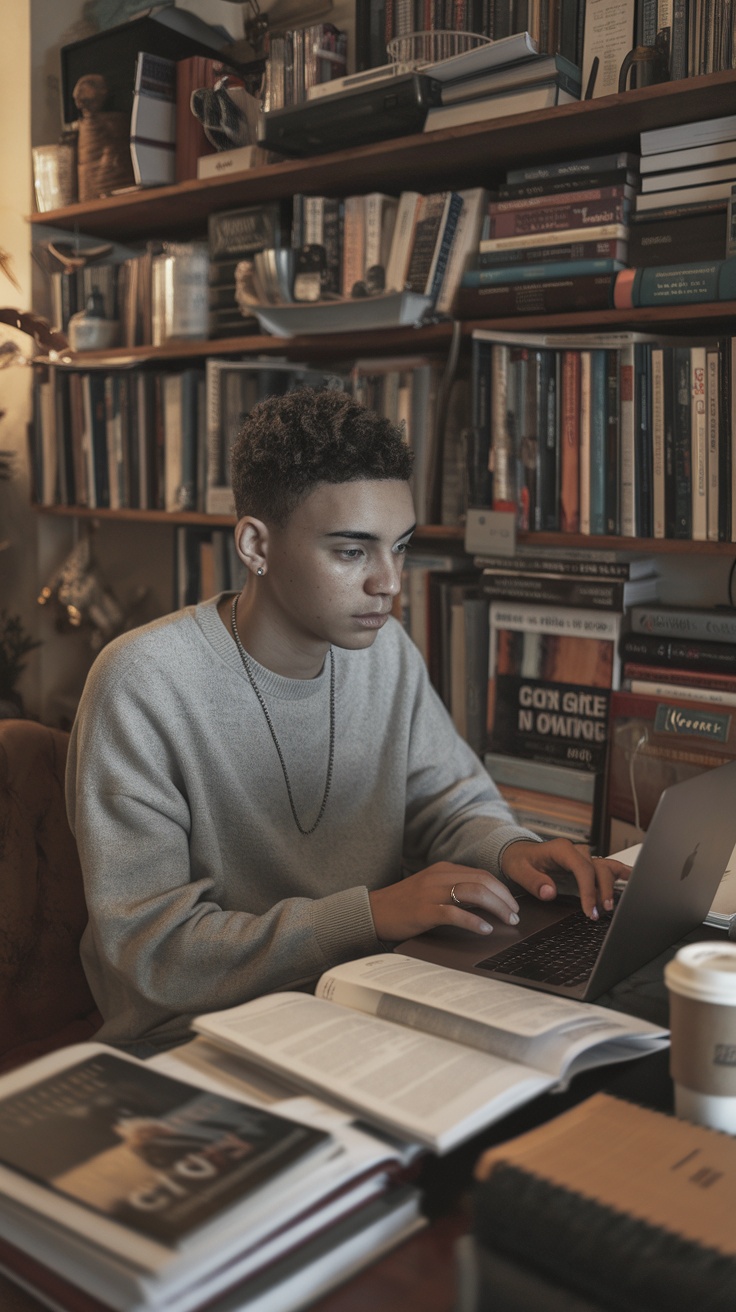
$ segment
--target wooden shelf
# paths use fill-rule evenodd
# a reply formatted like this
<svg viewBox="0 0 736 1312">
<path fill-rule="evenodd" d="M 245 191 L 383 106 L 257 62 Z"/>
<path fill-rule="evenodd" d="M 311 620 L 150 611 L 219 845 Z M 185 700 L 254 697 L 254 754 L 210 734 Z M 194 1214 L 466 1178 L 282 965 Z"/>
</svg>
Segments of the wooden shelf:
<svg viewBox="0 0 736 1312">
<path fill-rule="evenodd" d="M 535 111 L 339 151 L 327 155 L 269 165 L 219 179 L 194 180 L 174 186 L 132 192 L 30 216 L 30 222 L 39 229 L 48 226 L 122 240 L 202 233 L 211 212 L 293 196 L 296 191 L 338 196 L 377 189 L 402 191 L 408 181 L 418 190 L 494 184 L 510 166 L 619 150 L 638 151 L 640 131 L 736 113 L 736 71 L 726 71 L 541 111 Z"/>
<path fill-rule="evenodd" d="M 119 368 L 219 356 L 285 355 L 294 360 L 354 358 L 358 356 L 441 350 L 448 345 L 453 330 L 450 321 L 418 327 L 337 334 L 317 334 L 284 338 L 256 335 L 229 338 L 172 342 L 164 346 L 138 346 L 94 352 L 66 353 L 52 363 L 75 368 Z M 527 324 L 531 333 L 548 331 L 575 332 L 590 329 L 655 331 L 666 324 L 669 334 L 686 333 L 693 323 L 701 324 L 705 332 L 732 331 L 736 313 L 736 301 L 689 304 L 630 310 L 573 311 L 562 313 L 464 321 L 461 325 L 462 338 L 469 339 L 476 328 L 524 334 Z M 40 356 L 35 363 L 45 363 Z"/>
<path fill-rule="evenodd" d="M 553 549 L 574 547 L 592 551 L 600 550 L 652 554 L 736 555 L 736 543 L 661 539 L 627 538 L 612 535 L 596 536 L 529 531 L 517 533 L 517 541 L 524 546 Z M 91 520 L 165 524 L 170 526 L 189 525 L 210 528 L 233 528 L 235 523 L 234 517 L 190 512 L 169 512 L 157 510 L 91 508 L 62 505 L 46 506 L 34 505 L 37 513 L 49 516 Z M 417 527 L 413 541 L 418 545 L 442 543 L 450 547 L 462 546 L 464 542 L 464 526 L 426 525 Z"/>
</svg>

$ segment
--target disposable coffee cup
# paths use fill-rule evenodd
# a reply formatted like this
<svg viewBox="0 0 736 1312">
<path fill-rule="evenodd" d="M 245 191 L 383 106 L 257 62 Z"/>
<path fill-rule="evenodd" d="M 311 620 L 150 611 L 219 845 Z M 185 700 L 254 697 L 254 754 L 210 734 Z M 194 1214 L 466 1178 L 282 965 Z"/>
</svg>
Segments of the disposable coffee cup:
<svg viewBox="0 0 736 1312">
<path fill-rule="evenodd" d="M 665 980 L 669 995 L 671 1041 L 670 1070 L 675 1086 L 675 1112 L 678 1117 L 736 1135 L 736 944 L 710 941 L 695 943 L 682 948 L 665 968 Z"/>
</svg>

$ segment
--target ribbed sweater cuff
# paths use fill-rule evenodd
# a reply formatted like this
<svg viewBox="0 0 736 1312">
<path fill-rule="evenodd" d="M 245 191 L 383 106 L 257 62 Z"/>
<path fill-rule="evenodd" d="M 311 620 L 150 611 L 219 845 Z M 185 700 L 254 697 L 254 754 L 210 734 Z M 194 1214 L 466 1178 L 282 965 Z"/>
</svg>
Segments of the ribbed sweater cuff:
<svg viewBox="0 0 736 1312">
<path fill-rule="evenodd" d="M 483 867 L 498 877 L 504 879 L 500 867 L 500 863 L 503 852 L 511 844 L 518 841 L 531 841 L 538 842 L 542 841 L 539 836 L 533 832 L 517 826 L 509 824 L 499 826 L 490 833 L 483 854 L 485 859 Z"/>
<path fill-rule="evenodd" d="M 382 946 L 376 936 L 367 887 L 356 886 L 320 899 L 313 903 L 314 929 L 316 939 L 325 959 L 326 969 L 340 962 L 372 954 L 382 950 Z"/>
</svg>

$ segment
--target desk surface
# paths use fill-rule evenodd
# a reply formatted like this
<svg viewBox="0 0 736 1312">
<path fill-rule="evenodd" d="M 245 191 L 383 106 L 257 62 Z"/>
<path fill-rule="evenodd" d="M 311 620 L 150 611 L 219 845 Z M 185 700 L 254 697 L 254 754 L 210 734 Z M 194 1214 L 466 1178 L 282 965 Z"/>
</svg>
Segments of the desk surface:
<svg viewBox="0 0 736 1312">
<path fill-rule="evenodd" d="M 311 1312 L 411 1312 L 452 1312 L 455 1296 L 453 1247 L 456 1239 L 469 1229 L 467 1199 L 474 1163 L 485 1148 L 522 1133 L 551 1118 L 600 1089 L 663 1110 L 672 1109 L 672 1087 L 668 1071 L 669 1051 L 665 1050 L 632 1061 L 580 1073 L 566 1090 L 544 1094 L 505 1118 L 444 1158 L 426 1158 L 421 1181 L 424 1191 L 430 1226 L 311 1306 Z M 666 1025 L 666 1000 L 662 978 L 664 962 L 675 952 L 671 949 L 600 1001 Z M 0 1309 L 4 1312 L 43 1312 L 44 1305 L 0 1274 Z M 723 937 L 718 930 L 698 930 L 690 938 Z"/>
</svg>

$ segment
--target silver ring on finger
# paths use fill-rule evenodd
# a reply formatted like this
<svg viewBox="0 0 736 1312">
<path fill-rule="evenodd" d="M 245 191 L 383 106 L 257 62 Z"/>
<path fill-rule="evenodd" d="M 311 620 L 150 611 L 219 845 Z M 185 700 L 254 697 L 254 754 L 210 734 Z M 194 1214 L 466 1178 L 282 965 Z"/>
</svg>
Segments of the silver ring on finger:
<svg viewBox="0 0 736 1312">
<path fill-rule="evenodd" d="M 455 890 L 457 885 L 454 883 L 450 892 L 450 901 L 455 905 L 461 908 L 464 906 L 457 897 Z"/>
</svg>

